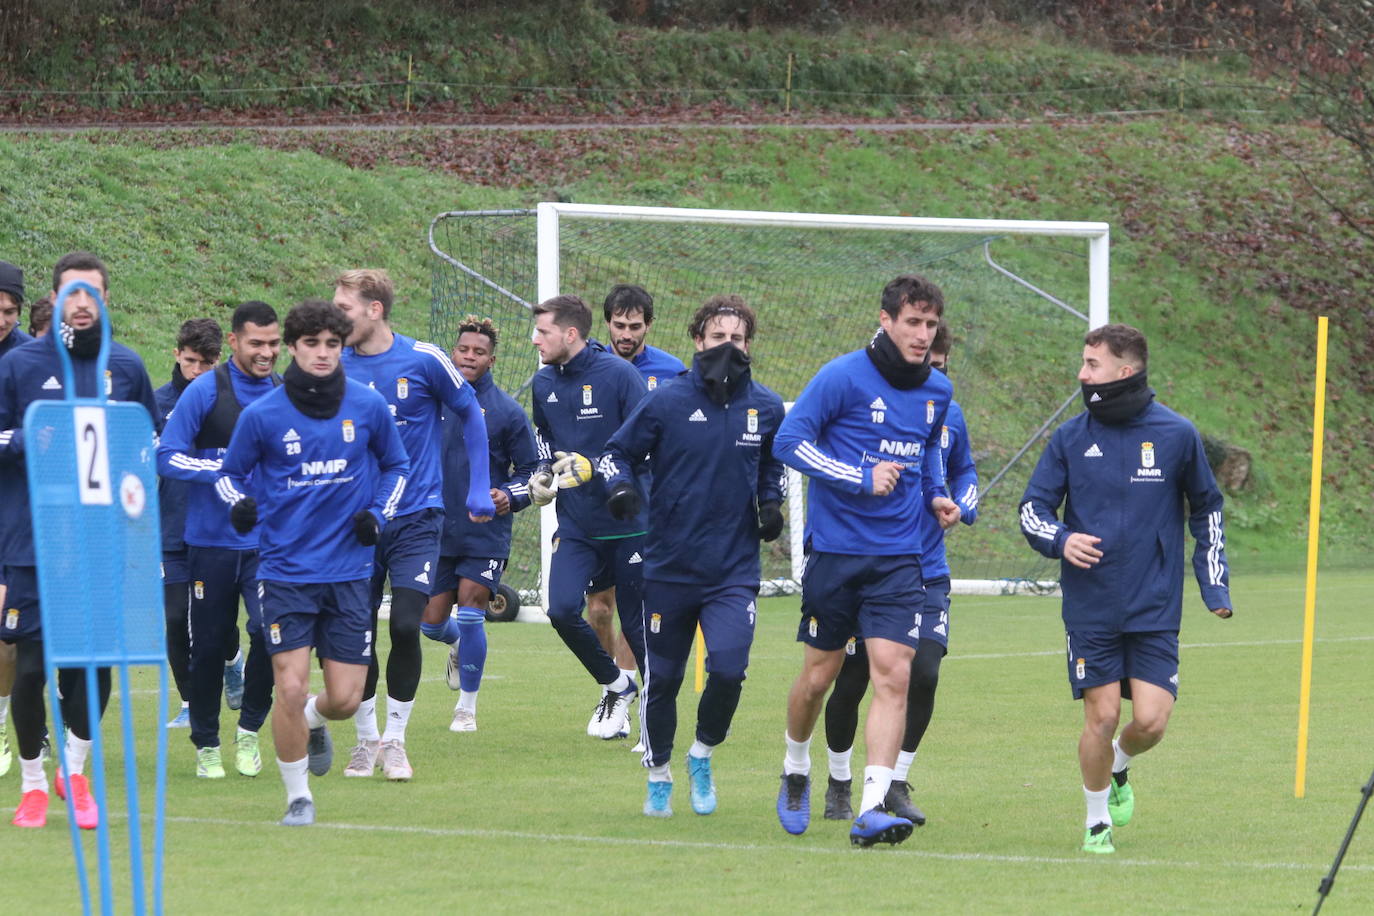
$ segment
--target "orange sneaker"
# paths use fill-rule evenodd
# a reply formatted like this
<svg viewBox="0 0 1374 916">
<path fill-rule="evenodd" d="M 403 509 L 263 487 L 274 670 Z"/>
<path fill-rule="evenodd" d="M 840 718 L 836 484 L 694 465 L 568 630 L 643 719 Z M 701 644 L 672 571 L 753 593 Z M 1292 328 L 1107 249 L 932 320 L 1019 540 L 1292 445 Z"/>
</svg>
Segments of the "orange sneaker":
<svg viewBox="0 0 1374 916">
<path fill-rule="evenodd" d="M 72 799 L 76 817 L 76 821 L 79 828 L 88 830 L 97 828 L 99 824 L 99 809 L 90 792 L 87 778 L 80 774 L 71 775 Z"/>
<path fill-rule="evenodd" d="M 20 827 L 37 828 L 45 826 L 48 803 L 48 796 L 46 791 L 36 789 L 23 793 L 21 803 L 16 810 L 12 821 L 13 825 Z"/>
</svg>

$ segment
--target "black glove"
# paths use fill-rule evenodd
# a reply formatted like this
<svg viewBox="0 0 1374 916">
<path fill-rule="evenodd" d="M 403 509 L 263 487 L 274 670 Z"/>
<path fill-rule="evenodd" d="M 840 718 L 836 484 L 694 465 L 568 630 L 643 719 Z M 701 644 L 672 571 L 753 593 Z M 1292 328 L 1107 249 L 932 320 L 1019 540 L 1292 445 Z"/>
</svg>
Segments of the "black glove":
<svg viewBox="0 0 1374 916">
<path fill-rule="evenodd" d="M 610 491 L 607 501 L 607 506 L 612 517 L 618 520 L 628 520 L 639 514 L 642 507 L 640 498 L 633 484 L 622 481 Z"/>
<path fill-rule="evenodd" d="M 369 510 L 362 510 L 353 515 L 352 522 L 355 535 L 360 544 L 364 546 L 373 546 L 378 542 L 380 527 L 374 515 Z"/>
<path fill-rule="evenodd" d="M 258 520 L 256 501 L 253 497 L 245 497 L 231 506 L 230 515 L 231 524 L 238 533 L 247 534 L 254 528 Z"/>
<path fill-rule="evenodd" d="M 771 501 L 760 504 L 758 510 L 758 534 L 763 541 L 770 542 L 776 540 L 780 535 L 784 526 L 784 518 L 780 508 L 780 503 L 776 501 Z"/>
</svg>

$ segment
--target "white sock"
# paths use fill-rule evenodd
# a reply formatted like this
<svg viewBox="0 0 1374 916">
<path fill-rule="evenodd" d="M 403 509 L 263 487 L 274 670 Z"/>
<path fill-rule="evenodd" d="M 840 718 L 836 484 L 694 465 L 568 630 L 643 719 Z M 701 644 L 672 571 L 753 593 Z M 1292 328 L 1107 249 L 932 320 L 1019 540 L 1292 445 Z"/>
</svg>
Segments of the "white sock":
<svg viewBox="0 0 1374 916">
<path fill-rule="evenodd" d="M 0 696 L 0 727 L 3 727 L 7 722 L 10 705 L 10 698 L 7 694 L 6 696 Z"/>
<path fill-rule="evenodd" d="M 313 798 L 308 786 L 308 757 L 293 762 L 289 762 L 277 759 L 278 766 L 285 786 L 288 803 L 298 798 Z"/>
<path fill-rule="evenodd" d="M 248 730 L 240 726 L 236 731 L 236 736 L 240 737 L 244 735 L 256 735 L 258 732 Z"/>
<path fill-rule="evenodd" d="M 907 781 L 908 772 L 915 756 L 916 752 L 899 751 L 896 763 L 893 769 L 893 775 L 892 777 L 894 781 Z"/>
<path fill-rule="evenodd" d="M 660 766 L 650 766 L 648 780 L 651 782 L 673 782 L 669 764 L 664 764 Z"/>
<path fill-rule="evenodd" d="M 243 656 L 241 647 L 233 659 L 225 663 L 225 668 L 231 668 L 237 666 L 242 659 Z"/>
<path fill-rule="evenodd" d="M 379 741 L 381 737 L 376 722 L 376 696 L 371 698 L 361 701 L 355 713 L 354 718 L 357 737 L 359 744 L 368 741 Z"/>
<path fill-rule="evenodd" d="M 785 731 L 786 751 L 783 769 L 784 775 L 809 775 L 811 768 L 809 749 L 810 745 L 810 737 L 804 741 L 795 741 Z"/>
<path fill-rule="evenodd" d="M 48 786 L 43 765 L 42 755 L 32 760 L 20 758 L 22 782 L 21 792 L 27 792 L 37 790 L 47 792 Z"/>
<path fill-rule="evenodd" d="M 1113 740 L 1112 745 L 1114 756 L 1114 761 L 1112 767 L 1112 773 L 1118 773 L 1128 768 L 1134 757 L 1122 751 L 1119 745 L 1119 738 Z"/>
<path fill-rule="evenodd" d="M 629 688 L 633 681 L 631 676 L 622 670 L 618 674 L 616 680 L 607 685 L 603 685 L 603 692 L 607 692 L 622 693 Z"/>
<path fill-rule="evenodd" d="M 637 671 L 633 669 L 619 669 L 621 675 L 625 676 L 630 683 L 635 683 L 635 680 L 638 675 Z"/>
<path fill-rule="evenodd" d="M 852 779 L 851 762 L 853 750 L 852 746 L 844 751 L 835 751 L 827 748 L 829 772 L 830 777 L 838 781 L 848 781 Z"/>
<path fill-rule="evenodd" d="M 181 701 L 180 708 L 184 710 L 189 710 L 189 701 Z"/>
<path fill-rule="evenodd" d="M 92 741 L 78 738 L 73 731 L 68 730 L 64 757 L 69 774 L 79 775 L 84 773 L 84 768 L 92 746 Z"/>
<path fill-rule="evenodd" d="M 404 743 L 407 724 L 415 701 L 400 701 L 388 695 L 387 704 L 386 728 L 381 740 L 396 740 Z"/>
<path fill-rule="evenodd" d="M 470 691 L 460 690 L 458 702 L 455 709 L 465 709 L 471 712 L 475 715 L 477 707 L 477 703 L 478 691 Z"/>
<path fill-rule="evenodd" d="M 704 744 L 699 740 L 694 740 L 688 752 L 688 756 L 707 759 L 711 757 L 714 746 Z"/>
<path fill-rule="evenodd" d="M 1099 792 L 1088 790 L 1085 785 L 1083 789 L 1086 805 L 1086 813 L 1085 826 L 1090 828 L 1098 824 L 1111 824 L 1108 804 L 1109 788 L 1105 788 Z"/>
<path fill-rule="evenodd" d="M 317 707 L 317 696 L 310 696 L 307 700 L 304 709 L 304 715 L 307 726 L 311 730 L 325 725 L 327 721 L 323 715 L 318 712 Z"/>
<path fill-rule="evenodd" d="M 883 802 L 893 779 L 893 768 L 878 766 L 866 766 L 864 772 L 864 782 L 860 810 L 861 814 L 870 810 Z"/>
</svg>

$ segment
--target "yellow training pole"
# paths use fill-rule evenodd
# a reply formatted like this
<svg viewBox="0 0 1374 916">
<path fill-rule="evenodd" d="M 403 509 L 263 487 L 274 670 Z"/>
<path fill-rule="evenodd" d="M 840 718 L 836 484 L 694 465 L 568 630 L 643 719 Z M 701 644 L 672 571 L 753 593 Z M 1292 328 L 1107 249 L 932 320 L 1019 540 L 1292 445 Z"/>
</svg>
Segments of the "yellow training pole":
<svg viewBox="0 0 1374 916">
<path fill-rule="evenodd" d="M 696 630 L 694 642 L 695 654 L 695 691 L 699 694 L 703 692 L 705 679 L 705 662 L 706 652 L 703 633 L 699 625 Z"/>
<path fill-rule="evenodd" d="M 408 65 L 406 83 L 405 103 L 407 113 L 411 113 L 411 96 L 413 77 L 413 54 L 408 55 Z"/>
<path fill-rule="evenodd" d="M 1310 495 L 1309 500 L 1309 526 L 1302 654 L 1295 797 L 1303 798 L 1305 794 L 1306 766 L 1313 642 L 1314 638 L 1316 575 L 1318 554 L 1322 468 L 1322 450 L 1324 438 L 1324 414 L 1328 329 L 1327 317 L 1319 317 L 1318 322 Z"/>
</svg>

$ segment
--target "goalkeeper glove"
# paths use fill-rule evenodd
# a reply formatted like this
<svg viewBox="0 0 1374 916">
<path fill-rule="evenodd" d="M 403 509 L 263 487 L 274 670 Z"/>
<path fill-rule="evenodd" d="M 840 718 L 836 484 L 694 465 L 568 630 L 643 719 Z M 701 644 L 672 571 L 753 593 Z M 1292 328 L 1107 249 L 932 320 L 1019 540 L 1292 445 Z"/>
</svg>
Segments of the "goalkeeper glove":
<svg viewBox="0 0 1374 916">
<path fill-rule="evenodd" d="M 557 477 L 559 489 L 577 487 L 591 480 L 592 474 L 592 465 L 588 458 L 577 452 L 568 452 L 558 451 L 554 453 L 557 459 L 551 468 Z"/>
<path fill-rule="evenodd" d="M 246 534 L 254 528 L 258 520 L 256 501 L 253 497 L 246 497 L 233 504 L 230 510 L 230 517 L 231 523 L 236 531 L 241 534 Z"/>
<path fill-rule="evenodd" d="M 607 506 L 612 517 L 618 520 L 629 520 L 638 515 L 642 507 L 640 498 L 633 484 L 623 480 L 610 491 L 607 501 Z"/>
<path fill-rule="evenodd" d="M 763 541 L 770 542 L 776 540 L 781 534 L 784 524 L 784 518 L 781 511 L 779 501 L 769 501 L 759 505 L 758 512 L 758 534 Z"/>
<path fill-rule="evenodd" d="M 537 507 L 543 507 L 552 502 L 556 496 L 555 479 L 553 474 L 547 466 L 542 466 L 529 477 L 528 486 L 532 504 Z"/>
<path fill-rule="evenodd" d="M 375 516 L 369 510 L 361 510 L 352 517 L 353 530 L 358 541 L 362 546 L 373 546 L 378 542 L 380 527 Z"/>
</svg>

